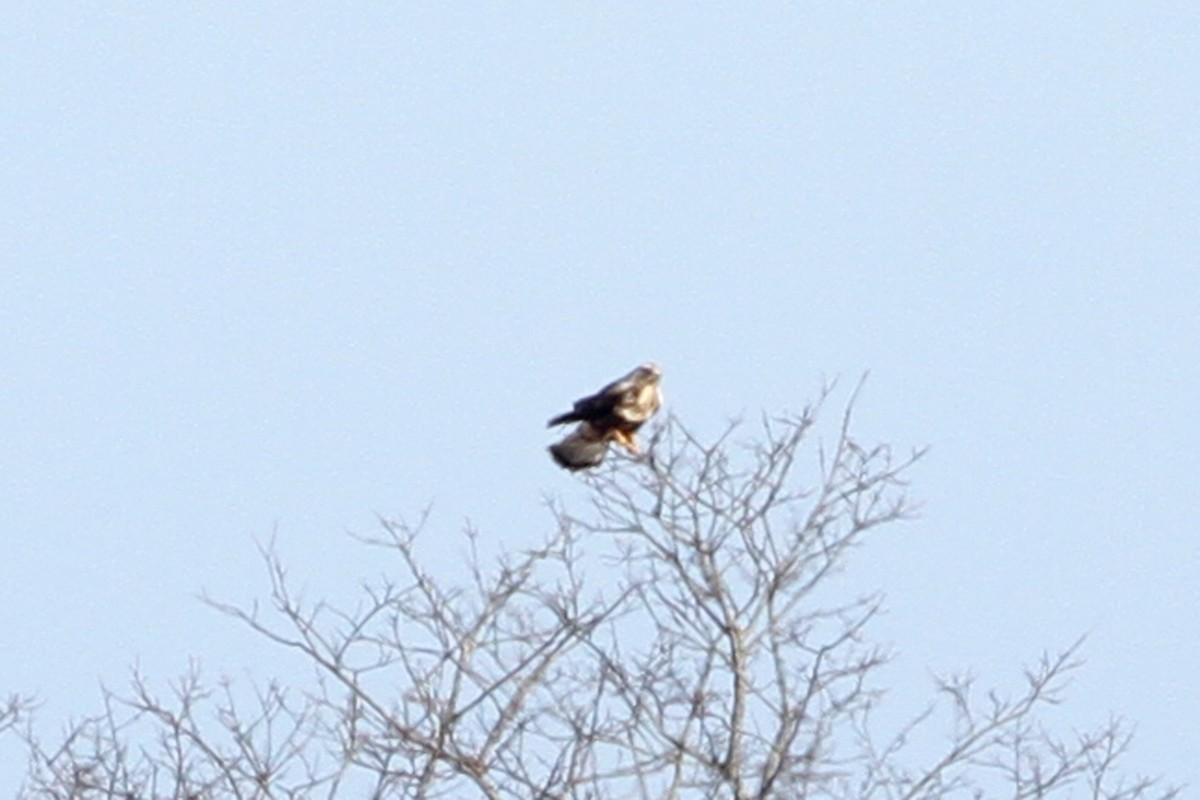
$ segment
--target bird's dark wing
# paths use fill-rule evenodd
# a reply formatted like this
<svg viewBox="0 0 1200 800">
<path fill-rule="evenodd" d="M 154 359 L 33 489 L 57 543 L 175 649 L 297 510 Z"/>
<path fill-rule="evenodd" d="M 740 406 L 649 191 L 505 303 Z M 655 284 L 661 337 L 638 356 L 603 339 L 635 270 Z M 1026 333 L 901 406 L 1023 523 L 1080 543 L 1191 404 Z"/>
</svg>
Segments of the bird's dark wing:
<svg viewBox="0 0 1200 800">
<path fill-rule="evenodd" d="M 575 421 L 584 421 L 593 420 L 610 415 L 621 398 L 621 391 L 613 391 L 617 384 L 611 384 L 598 393 L 580 399 L 575 402 L 571 411 L 552 418 L 548 423 L 548 427 Z"/>
</svg>

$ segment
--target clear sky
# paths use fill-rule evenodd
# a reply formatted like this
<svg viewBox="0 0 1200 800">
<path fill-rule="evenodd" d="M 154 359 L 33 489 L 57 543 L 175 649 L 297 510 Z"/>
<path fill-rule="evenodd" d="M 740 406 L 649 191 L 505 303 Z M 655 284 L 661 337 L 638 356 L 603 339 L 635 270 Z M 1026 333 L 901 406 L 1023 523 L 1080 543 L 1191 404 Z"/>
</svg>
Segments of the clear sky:
<svg viewBox="0 0 1200 800">
<path fill-rule="evenodd" d="M 6 3 L 0 14 L 0 526 L 1 691 L 36 692 L 47 728 L 99 709 L 99 682 L 120 685 L 134 663 L 157 680 L 176 676 L 196 657 L 208 675 L 285 672 L 291 662 L 199 603 L 198 591 L 245 602 L 268 589 L 254 545 L 273 536 L 299 581 L 342 598 L 377 567 L 344 533 L 371 531 L 375 513 L 413 515 L 432 502 L 434 529 L 453 533 L 469 518 L 489 542 L 520 549 L 551 529 L 545 495 L 576 496 L 575 481 L 547 460 L 545 418 L 644 359 L 662 362 L 670 409 L 704 433 L 731 417 L 801 408 L 827 378 L 872 372 L 858 414 L 863 435 L 932 450 L 913 476 L 924 517 L 878 539 L 858 554 L 853 580 L 886 591 L 890 612 L 874 630 L 897 650 L 896 680 L 923 698 L 929 669 L 973 668 L 986 683 L 1011 681 L 1021 664 L 1090 633 L 1067 718 L 1084 726 L 1119 712 L 1139 725 L 1130 768 L 1200 784 L 1200 547 L 1196 460 L 1200 447 L 1200 11 L 1193 2 L 1062 2 L 1054 3 L 578 4 Z M 13 749 L 0 749 L 0 793 L 17 782 Z"/>
</svg>

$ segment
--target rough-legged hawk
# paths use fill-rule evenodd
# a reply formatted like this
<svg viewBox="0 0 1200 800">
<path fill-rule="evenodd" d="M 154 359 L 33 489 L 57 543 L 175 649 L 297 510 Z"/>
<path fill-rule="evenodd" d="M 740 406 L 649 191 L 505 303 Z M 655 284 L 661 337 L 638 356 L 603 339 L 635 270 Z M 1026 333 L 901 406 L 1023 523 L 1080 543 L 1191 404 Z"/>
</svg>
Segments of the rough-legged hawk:
<svg viewBox="0 0 1200 800">
<path fill-rule="evenodd" d="M 596 393 L 575 402 L 572 410 L 550 419 L 548 427 L 577 421 L 579 426 L 563 440 L 548 449 L 559 465 L 571 471 L 597 466 L 603 461 L 610 441 L 616 442 L 636 456 L 640 451 L 635 436 L 638 429 L 657 412 L 662 403 L 661 382 L 662 371 L 656 364 L 648 363 L 638 367 L 625 376 L 609 384 Z"/>
</svg>

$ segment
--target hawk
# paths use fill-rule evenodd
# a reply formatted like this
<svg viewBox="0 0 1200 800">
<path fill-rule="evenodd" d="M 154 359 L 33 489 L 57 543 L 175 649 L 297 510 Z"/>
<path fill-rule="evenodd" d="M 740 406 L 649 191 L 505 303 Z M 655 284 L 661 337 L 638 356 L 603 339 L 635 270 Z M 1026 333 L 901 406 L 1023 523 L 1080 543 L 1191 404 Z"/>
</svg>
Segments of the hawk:
<svg viewBox="0 0 1200 800">
<path fill-rule="evenodd" d="M 658 411 L 663 400 L 660 385 L 662 372 L 658 364 L 648 363 L 636 368 L 623 377 L 607 385 L 596 393 L 576 401 L 571 411 L 559 415 L 549 420 L 548 427 L 574 422 L 579 423 L 573 432 L 558 443 L 549 447 L 550 454 L 560 466 L 573 471 L 597 466 L 603 461 L 610 442 L 615 441 L 635 456 L 640 452 L 635 436 L 638 429 Z"/>
</svg>

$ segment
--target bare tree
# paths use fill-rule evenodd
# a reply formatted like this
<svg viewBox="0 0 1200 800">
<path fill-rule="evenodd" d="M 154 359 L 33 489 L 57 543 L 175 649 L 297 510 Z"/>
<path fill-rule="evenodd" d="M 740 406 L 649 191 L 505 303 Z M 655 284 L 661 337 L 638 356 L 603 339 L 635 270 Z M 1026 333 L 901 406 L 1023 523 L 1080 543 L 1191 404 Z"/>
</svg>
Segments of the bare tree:
<svg viewBox="0 0 1200 800">
<path fill-rule="evenodd" d="M 757 440 L 740 445 L 738 424 L 706 443 L 673 417 L 655 429 L 645 457 L 621 460 L 585 477 L 591 504 L 578 512 L 550 503 L 555 528 L 540 548 L 485 565 L 472 546 L 463 583 L 453 585 L 434 576 L 418 556 L 426 522 L 381 521 L 380 535 L 364 540 L 390 560 L 392 578 L 364 588 L 359 606 L 343 609 L 297 597 L 273 547 L 263 551 L 271 582 L 270 607 L 212 604 L 313 666 L 314 682 L 306 687 L 207 685 L 194 670 L 160 696 L 137 674 L 129 691 L 110 693 L 100 715 L 72 723 L 52 748 L 26 728 L 31 764 L 23 796 L 62 798 L 474 797 L 491 798 L 911 798 L 1026 797 L 1171 798 L 1178 792 L 1147 779 L 1123 777 L 1116 765 L 1129 743 L 1128 729 L 1116 719 L 1089 732 L 1056 738 L 1038 712 L 1057 703 L 1079 662 L 1077 645 L 1039 661 L 1014 696 L 976 692 L 971 679 L 951 676 L 938 682 L 928 708 L 887 736 L 874 721 L 883 701 L 877 673 L 887 656 L 867 635 L 879 597 L 838 598 L 829 580 L 873 531 L 910 515 L 904 479 L 920 453 L 898 456 L 886 445 L 863 445 L 850 433 L 852 403 L 824 438 L 814 428 L 828 393 L 799 415 L 763 421 Z M 944 743 L 931 755 L 910 742 L 942 724 Z"/>
</svg>

